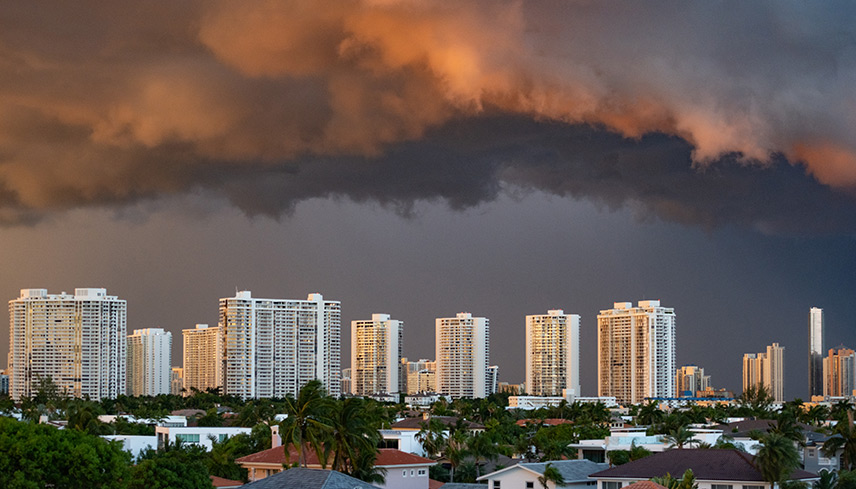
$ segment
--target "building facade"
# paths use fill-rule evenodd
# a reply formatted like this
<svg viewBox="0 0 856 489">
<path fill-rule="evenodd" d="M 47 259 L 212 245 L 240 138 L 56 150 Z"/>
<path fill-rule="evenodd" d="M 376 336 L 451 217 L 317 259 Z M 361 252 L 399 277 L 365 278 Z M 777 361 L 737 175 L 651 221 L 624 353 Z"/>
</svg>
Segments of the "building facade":
<svg viewBox="0 0 856 489">
<path fill-rule="evenodd" d="M 204 392 L 208 389 L 222 388 L 223 384 L 222 375 L 222 361 L 223 343 L 221 328 L 211 327 L 207 324 L 197 324 L 195 328 L 182 330 L 183 342 L 183 367 L 182 371 L 183 377 L 182 382 L 183 394 L 189 396 L 196 390 Z"/>
<path fill-rule="evenodd" d="M 371 320 L 357 320 L 351 322 L 351 393 L 363 396 L 379 393 L 398 393 L 400 385 L 401 358 L 403 331 L 403 321 L 391 319 L 389 314 L 373 314 Z"/>
<path fill-rule="evenodd" d="M 77 288 L 73 294 L 48 294 L 47 289 L 22 289 L 20 297 L 9 302 L 10 320 L 11 397 L 16 400 L 35 394 L 41 379 L 49 377 L 61 391 L 75 397 L 89 396 L 93 400 L 116 397 L 126 392 L 126 322 L 127 308 L 126 301 L 107 294 L 104 288 Z"/>
<path fill-rule="evenodd" d="M 490 394 L 488 386 L 489 348 L 489 319 L 482 317 L 474 317 L 469 313 L 458 313 L 455 317 L 437 318 L 435 324 L 436 379 L 438 393 L 451 398 L 483 398 Z"/>
<path fill-rule="evenodd" d="M 675 313 L 673 308 L 662 307 L 659 300 L 640 301 L 635 309 L 630 302 L 616 302 L 613 309 L 602 310 L 598 316 L 598 396 L 615 396 L 619 402 L 637 404 L 649 397 L 671 397 L 674 393 L 676 364 Z"/>
<path fill-rule="evenodd" d="M 408 361 L 403 357 L 402 362 L 403 367 L 402 370 L 407 376 L 406 385 L 406 394 L 415 394 L 429 392 L 437 392 L 436 381 L 436 361 L 425 359 L 420 359 L 416 361 Z"/>
<path fill-rule="evenodd" d="M 681 367 L 677 371 L 675 381 L 676 388 L 675 397 L 696 397 L 700 391 L 706 391 L 710 386 L 710 376 L 705 375 L 703 368 L 693 365 L 686 365 Z"/>
<path fill-rule="evenodd" d="M 567 388 L 569 395 L 576 396 L 580 394 L 579 358 L 580 316 L 575 314 L 565 314 L 562 309 L 547 310 L 547 315 L 526 315 L 525 367 L 526 371 L 526 384 L 528 393 L 535 396 L 562 396 Z"/>
<path fill-rule="evenodd" d="M 127 340 L 127 392 L 129 396 L 152 396 L 171 393 L 171 367 L 172 333 L 160 328 L 149 328 L 145 329 L 134 330 Z"/>
<path fill-rule="evenodd" d="M 766 352 L 745 354 L 743 358 L 743 388 L 744 392 L 751 387 L 763 386 L 777 403 L 784 402 L 784 362 L 783 357 L 785 349 L 776 342 L 766 348 Z"/>
<path fill-rule="evenodd" d="M 184 380 L 183 369 L 182 367 L 171 367 L 170 376 L 170 394 L 175 395 L 182 395 L 183 384 Z"/>
<path fill-rule="evenodd" d="M 825 382 L 824 385 L 823 395 L 831 397 L 841 397 L 854 395 L 854 389 L 856 389 L 856 352 L 841 345 L 837 347 L 829 350 L 828 355 L 823 361 L 823 369 Z"/>
<path fill-rule="evenodd" d="M 220 299 L 220 326 L 223 337 L 223 371 L 224 393 L 245 398 L 261 398 L 284 397 L 288 394 L 296 395 L 305 384 L 315 379 L 320 380 L 329 395 L 336 397 L 340 396 L 341 352 L 341 307 L 339 301 L 325 301 L 321 294 L 313 293 L 305 300 L 265 299 L 253 298 L 250 291 L 240 291 L 233 297 Z"/>
<path fill-rule="evenodd" d="M 808 375 L 809 397 L 823 395 L 825 386 L 823 370 L 824 342 L 824 331 L 825 327 L 824 322 L 823 309 L 815 307 L 811 307 L 809 315 L 809 341 L 808 364 Z"/>
</svg>

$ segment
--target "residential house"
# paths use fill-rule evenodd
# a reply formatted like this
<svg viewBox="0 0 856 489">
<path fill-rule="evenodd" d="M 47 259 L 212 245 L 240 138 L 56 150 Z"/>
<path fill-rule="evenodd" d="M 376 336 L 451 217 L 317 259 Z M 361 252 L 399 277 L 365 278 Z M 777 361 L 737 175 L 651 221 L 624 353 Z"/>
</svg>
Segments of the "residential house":
<svg viewBox="0 0 856 489">
<path fill-rule="evenodd" d="M 303 468 L 293 468 L 263 479 L 246 484 L 240 487 L 248 489 L 378 489 L 378 487 L 336 471 L 319 469 Z"/>
<path fill-rule="evenodd" d="M 562 488 L 587 489 L 594 489 L 595 481 L 589 478 L 590 475 L 608 468 L 608 464 L 592 462 L 588 460 L 559 460 L 550 462 L 532 463 L 523 462 L 479 477 L 477 481 L 487 481 L 486 489 L 525 489 L 542 487 L 538 480 L 544 473 L 548 464 L 556 468 L 564 480 L 564 484 L 558 486 L 552 482 L 548 482 L 548 489 Z"/>
</svg>

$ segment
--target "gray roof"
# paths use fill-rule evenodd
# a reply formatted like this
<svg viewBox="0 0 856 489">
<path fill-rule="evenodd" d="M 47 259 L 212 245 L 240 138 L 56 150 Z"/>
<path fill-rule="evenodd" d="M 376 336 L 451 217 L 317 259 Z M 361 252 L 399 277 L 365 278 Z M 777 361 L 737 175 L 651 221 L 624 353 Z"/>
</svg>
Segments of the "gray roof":
<svg viewBox="0 0 856 489">
<path fill-rule="evenodd" d="M 558 470 L 561 474 L 566 483 L 585 482 L 590 481 L 589 475 L 609 468 L 609 465 L 605 463 L 596 463 L 589 460 L 581 459 L 577 460 L 562 460 L 534 463 L 522 462 L 512 467 L 523 467 L 541 474 L 543 474 L 548 464 L 550 464 Z M 494 474 L 486 474 L 478 479 L 484 480 Z M 511 467 L 501 470 L 507 472 Z"/>
<path fill-rule="evenodd" d="M 446 483 L 441 486 L 441 489 L 486 489 L 487 486 L 485 484 L 475 483 Z"/>
<path fill-rule="evenodd" d="M 263 489 L 379 489 L 375 486 L 336 471 L 330 470 L 299 468 L 291 468 L 263 479 L 243 485 L 242 488 Z"/>
</svg>

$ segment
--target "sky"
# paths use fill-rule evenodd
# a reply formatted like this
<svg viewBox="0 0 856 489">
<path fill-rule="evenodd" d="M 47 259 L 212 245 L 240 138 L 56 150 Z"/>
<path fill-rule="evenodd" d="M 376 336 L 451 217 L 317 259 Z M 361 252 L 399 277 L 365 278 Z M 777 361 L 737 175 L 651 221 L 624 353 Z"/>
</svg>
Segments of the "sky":
<svg viewBox="0 0 856 489">
<path fill-rule="evenodd" d="M 433 358 L 433 319 L 465 311 L 491 320 L 491 362 L 500 365 L 500 381 L 523 382 L 524 316 L 556 308 L 582 315 L 582 394 L 596 395 L 596 314 L 616 301 L 659 299 L 677 312 L 677 364 L 698 363 L 717 386 L 740 391 L 741 356 L 777 341 L 785 347 L 785 397 L 807 397 L 808 308 L 825 308 L 828 347 L 856 344 L 856 320 L 848 308 L 856 290 L 856 39 L 853 5 L 846 3 L 817 6 L 798 2 L 690 4 L 678 2 L 443 2 L 400 0 L 308 2 L 146 2 L 130 6 L 105 2 L 41 5 L 0 1 L 0 294 L 12 300 L 22 287 L 71 292 L 75 287 L 102 287 L 128 301 L 128 328 L 163 327 L 174 332 L 174 364 L 180 364 L 180 329 L 217 321 L 217 300 L 241 289 L 260 297 L 301 298 L 314 291 L 342 302 L 344 363 L 349 359 L 349 322 L 381 311 L 405 322 L 404 354 L 412 358 Z"/>
</svg>

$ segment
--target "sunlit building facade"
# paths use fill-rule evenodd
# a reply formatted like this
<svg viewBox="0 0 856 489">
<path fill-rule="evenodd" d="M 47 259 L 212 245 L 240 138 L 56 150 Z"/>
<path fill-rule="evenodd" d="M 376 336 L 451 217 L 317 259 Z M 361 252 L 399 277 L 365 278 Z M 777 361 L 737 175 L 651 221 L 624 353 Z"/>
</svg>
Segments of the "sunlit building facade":
<svg viewBox="0 0 856 489">
<path fill-rule="evenodd" d="M 831 397 L 841 397 L 854 395 L 854 389 L 856 389 L 856 352 L 840 344 L 839 346 L 828 351 L 828 355 L 823 361 L 823 368 L 825 381 L 823 395 Z"/>
<path fill-rule="evenodd" d="M 704 369 L 695 365 L 686 365 L 677 369 L 675 380 L 676 390 L 675 397 L 696 397 L 700 391 L 706 391 L 710 386 L 710 376 L 704 374 Z"/>
<path fill-rule="evenodd" d="M 33 395 L 41 379 L 49 377 L 61 391 L 75 397 L 89 396 L 93 401 L 115 397 L 126 392 L 126 324 L 127 308 L 126 301 L 115 296 L 108 296 L 104 288 L 77 288 L 73 294 L 48 294 L 47 289 L 22 289 L 20 297 L 9 302 L 10 320 L 11 397 L 16 400 Z"/>
<path fill-rule="evenodd" d="M 305 384 L 315 379 L 320 380 L 329 395 L 340 396 L 341 352 L 341 307 L 339 301 L 325 301 L 322 295 L 317 293 L 310 294 L 306 300 L 270 299 L 253 298 L 250 291 L 240 291 L 233 297 L 220 299 L 220 326 L 223 337 L 223 380 L 225 393 L 243 398 L 261 398 L 284 397 L 289 394 L 296 395 Z"/>
<path fill-rule="evenodd" d="M 197 324 L 194 329 L 182 329 L 183 343 L 183 373 L 182 384 L 183 394 L 187 396 L 192 395 L 195 390 L 203 392 L 209 389 L 222 388 L 223 383 L 222 376 L 222 352 L 223 348 L 222 333 L 219 327 L 211 327 L 207 324 Z"/>
<path fill-rule="evenodd" d="M 401 358 L 403 331 L 403 321 L 391 319 L 389 314 L 373 314 L 371 320 L 357 320 L 351 322 L 351 392 L 356 395 L 366 396 L 378 393 L 398 393 L 400 384 Z"/>
<path fill-rule="evenodd" d="M 675 391 L 676 352 L 675 327 L 675 313 L 673 308 L 662 307 L 659 300 L 639 301 L 638 307 L 633 307 L 631 302 L 616 302 L 613 309 L 601 310 L 598 316 L 598 397 L 615 397 L 619 402 L 637 404 L 650 397 L 671 397 Z"/>
<path fill-rule="evenodd" d="M 403 367 L 402 371 L 407 375 L 406 388 L 406 394 L 414 394 L 431 392 L 432 393 L 437 391 L 436 382 L 436 361 L 425 359 L 420 359 L 416 361 L 408 361 L 404 357 L 402 360 Z"/>
<path fill-rule="evenodd" d="M 175 395 L 182 395 L 183 383 L 183 367 L 171 367 L 170 376 L 170 394 Z"/>
<path fill-rule="evenodd" d="M 547 315 L 526 315 L 525 365 L 527 390 L 530 395 L 539 396 L 562 396 L 567 389 L 567 394 L 576 396 L 580 395 L 579 357 L 580 316 L 575 314 L 565 314 L 561 309 L 547 310 Z"/>
<path fill-rule="evenodd" d="M 490 394 L 489 385 L 489 319 L 482 317 L 474 317 L 469 313 L 458 313 L 456 317 L 436 318 L 435 326 L 436 380 L 438 393 L 451 398 L 483 398 Z"/>
<path fill-rule="evenodd" d="M 751 387 L 763 386 L 774 400 L 779 403 L 784 401 L 784 348 L 776 342 L 766 348 L 766 352 L 744 354 L 743 361 L 743 388 L 744 392 Z"/>
<path fill-rule="evenodd" d="M 808 367 L 809 397 L 823 395 L 825 386 L 823 370 L 824 358 L 824 322 L 823 309 L 815 307 L 811 307 L 809 315 L 809 344 Z"/>
<path fill-rule="evenodd" d="M 171 367 L 172 333 L 160 328 L 149 328 L 145 329 L 134 330 L 127 340 L 127 392 L 129 396 L 152 396 L 171 393 Z"/>
</svg>

